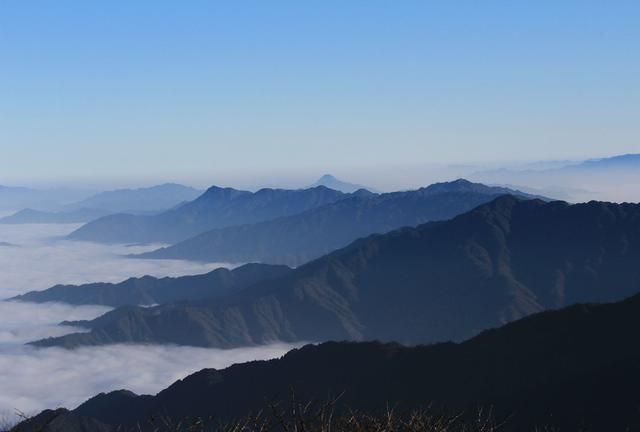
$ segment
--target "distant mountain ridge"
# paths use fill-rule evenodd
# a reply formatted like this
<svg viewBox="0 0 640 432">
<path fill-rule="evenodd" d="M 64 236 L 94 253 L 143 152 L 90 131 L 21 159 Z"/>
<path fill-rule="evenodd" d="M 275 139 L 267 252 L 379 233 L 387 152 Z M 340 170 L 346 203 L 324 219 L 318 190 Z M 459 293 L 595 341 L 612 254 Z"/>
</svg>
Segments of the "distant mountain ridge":
<svg viewBox="0 0 640 432">
<path fill-rule="evenodd" d="M 76 210 L 61 212 L 49 212 L 36 210 L 28 208 L 17 212 L 14 214 L 0 218 L 0 224 L 69 224 L 84 223 L 108 215 L 110 211 L 98 209 L 83 208 Z"/>
<path fill-rule="evenodd" d="M 304 265 L 282 277 L 259 283 L 211 305 L 187 305 L 169 304 L 151 308 L 116 309 L 89 323 L 90 332 L 37 341 L 35 345 L 72 347 L 126 342 L 169 343 L 226 348 L 267 343 L 272 341 L 379 340 L 413 344 L 465 339 L 481 331 L 541 311 L 581 302 L 614 301 L 638 293 L 640 282 L 640 205 L 595 202 L 575 205 L 503 196 L 449 221 L 436 222 L 361 239 L 344 248 Z"/>
<path fill-rule="evenodd" d="M 135 189 L 120 189 L 102 192 L 80 201 L 67 206 L 67 210 L 75 210 L 79 208 L 89 208 L 106 210 L 110 213 L 121 213 L 125 212 L 142 213 L 156 212 L 166 210 L 185 202 L 194 200 L 204 192 L 188 186 L 172 183 L 166 183 L 159 185 Z"/>
<path fill-rule="evenodd" d="M 253 224 L 229 227 L 208 231 L 169 247 L 139 255 L 143 258 L 180 259 L 216 262 L 258 262 L 298 266 L 347 245 L 355 239 L 377 233 L 383 233 L 406 226 L 415 226 L 426 222 L 449 219 L 474 208 L 504 194 L 512 194 L 525 198 L 536 197 L 515 190 L 499 187 L 491 187 L 460 179 L 450 182 L 438 183 L 414 191 L 374 194 L 361 190 L 351 197 L 308 210 L 299 214 Z"/>
<path fill-rule="evenodd" d="M 337 178 L 330 174 L 326 174 L 321 177 L 313 184 L 309 186 L 311 188 L 319 186 L 323 186 L 346 193 L 352 193 L 364 189 L 375 193 L 376 191 L 371 188 L 356 184 L 352 183 L 346 182 Z"/>
<path fill-rule="evenodd" d="M 445 412 L 467 417 L 477 416 L 479 409 L 489 410 L 504 431 L 543 430 L 637 430 L 640 426 L 640 398 L 637 389 L 640 384 L 640 347 L 634 342 L 640 323 L 640 295 L 618 303 L 599 305 L 578 305 L 557 311 L 541 313 L 481 334 L 460 344 L 446 343 L 429 346 L 406 347 L 396 344 L 331 342 L 290 351 L 283 358 L 234 365 L 222 370 L 204 369 L 176 382 L 154 396 L 139 396 L 123 390 L 95 396 L 71 411 L 46 411 L 20 426 L 23 432 L 35 431 L 38 425 L 53 418 L 70 427 L 83 420 L 88 426 L 83 429 L 63 429 L 75 432 L 98 432 L 115 430 L 116 426 L 147 425 L 147 419 L 161 415 L 175 423 L 188 417 L 227 421 L 258 412 L 268 403 L 287 402 L 293 390 L 297 401 L 323 401 L 341 394 L 335 408 L 336 415 L 349 410 L 380 413 L 390 406 L 399 414 L 412 409 L 428 409 L 435 414 Z"/>
<path fill-rule="evenodd" d="M 130 278 L 120 283 L 95 283 L 80 285 L 58 285 L 43 291 L 34 291 L 11 298 L 10 300 L 42 303 L 47 302 L 61 302 L 78 305 L 102 305 L 114 307 L 126 306 L 153 305 L 172 302 L 178 302 L 212 300 L 228 296 L 258 282 L 277 277 L 282 276 L 292 270 L 287 267 L 258 264 L 248 264 L 232 270 L 225 268 L 219 268 L 203 275 L 157 278 L 149 276 L 138 278 Z"/>
<path fill-rule="evenodd" d="M 151 187 L 135 189 L 124 189 L 102 192 L 79 201 L 71 203 L 53 210 L 45 211 L 41 209 L 25 208 L 13 214 L 0 219 L 1 224 L 14 224 L 45 223 L 58 224 L 85 223 L 109 215 L 118 213 L 149 214 L 167 210 L 185 202 L 197 198 L 202 192 L 193 188 L 176 184 L 163 184 Z"/>
<path fill-rule="evenodd" d="M 579 161 L 570 161 L 558 162 L 551 167 L 534 169 L 530 168 L 526 169 L 512 169 L 502 168 L 490 171 L 481 172 L 481 174 L 506 172 L 526 174 L 540 173 L 541 174 L 556 174 L 565 171 L 599 170 L 602 169 L 617 168 L 628 169 L 626 168 L 636 169 L 640 168 L 640 154 L 627 154 L 601 158 L 589 159 Z"/>
<path fill-rule="evenodd" d="M 57 209 L 66 204 L 84 198 L 90 194 L 90 192 L 79 190 L 58 188 L 56 189 L 37 189 L 15 186 L 6 186 L 0 185 L 0 211 L 16 211 L 26 208 L 35 208 L 39 210 L 52 210 Z"/>
<path fill-rule="evenodd" d="M 473 180 L 493 184 L 498 183 L 502 184 L 525 185 L 533 188 L 564 197 L 573 202 L 581 202 L 593 200 L 601 200 L 623 202 L 640 202 L 640 154 L 627 154 L 597 159 L 592 159 L 568 163 L 564 166 L 556 166 L 544 169 L 503 169 L 480 171 L 470 175 Z"/>
<path fill-rule="evenodd" d="M 214 186 L 194 200 L 178 207 L 156 215 L 147 216 L 121 215 L 111 215 L 89 223 L 69 235 L 69 239 L 109 243 L 136 243 L 159 242 L 174 243 L 212 229 L 235 225 L 252 223 L 303 212 L 309 209 L 342 199 L 350 195 L 321 186 L 305 190 L 262 189 L 254 193 L 230 188 L 222 188 Z"/>
<path fill-rule="evenodd" d="M 587 160 L 579 164 L 573 165 L 567 168 L 578 169 L 600 169 L 607 168 L 630 169 L 640 169 L 640 154 L 626 154 L 617 156 Z"/>
</svg>

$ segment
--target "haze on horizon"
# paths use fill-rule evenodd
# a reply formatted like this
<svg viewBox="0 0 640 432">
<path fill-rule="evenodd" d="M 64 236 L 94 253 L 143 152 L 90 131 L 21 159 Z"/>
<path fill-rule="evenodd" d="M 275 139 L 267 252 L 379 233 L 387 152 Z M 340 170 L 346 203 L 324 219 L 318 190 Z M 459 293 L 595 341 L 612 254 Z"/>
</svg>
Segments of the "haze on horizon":
<svg viewBox="0 0 640 432">
<path fill-rule="evenodd" d="M 65 0 L 52 4 L 10 1 L 0 7 L 0 184 L 148 184 L 172 180 L 204 187 L 213 183 L 240 187 L 300 184 L 327 172 L 383 190 L 453 178 L 468 165 L 497 166 L 526 161 L 580 159 L 638 152 L 640 92 L 637 85 L 640 5 L 635 1 L 499 2 L 402 2 L 327 2 L 231 3 L 150 1 L 130 2 L 85 2 Z M 401 169 L 405 177 L 392 177 Z"/>
</svg>

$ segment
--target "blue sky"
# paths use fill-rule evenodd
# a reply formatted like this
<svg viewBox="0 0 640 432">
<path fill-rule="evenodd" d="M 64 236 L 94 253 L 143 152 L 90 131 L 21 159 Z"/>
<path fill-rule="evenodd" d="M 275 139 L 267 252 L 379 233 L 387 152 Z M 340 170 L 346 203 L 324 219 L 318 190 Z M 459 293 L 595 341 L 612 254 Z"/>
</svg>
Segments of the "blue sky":
<svg viewBox="0 0 640 432">
<path fill-rule="evenodd" d="M 67 1 L 4 0 L 0 4 L 0 183 L 47 181 L 105 181 L 152 182 L 158 180 L 229 183 L 253 176 L 277 180 L 293 176 L 373 170 L 381 166 L 486 163 L 591 157 L 640 151 L 640 1 L 516 1 L 363 1 Z"/>
</svg>

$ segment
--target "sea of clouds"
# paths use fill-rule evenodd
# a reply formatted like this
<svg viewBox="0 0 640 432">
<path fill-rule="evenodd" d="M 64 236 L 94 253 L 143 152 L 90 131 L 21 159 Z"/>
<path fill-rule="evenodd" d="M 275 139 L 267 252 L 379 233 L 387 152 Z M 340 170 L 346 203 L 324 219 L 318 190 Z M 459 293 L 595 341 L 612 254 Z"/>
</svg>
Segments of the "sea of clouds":
<svg viewBox="0 0 640 432">
<path fill-rule="evenodd" d="M 117 345 L 69 350 L 57 348 L 35 348 L 25 344 L 30 341 L 83 330 L 56 325 L 61 321 L 91 319 L 109 310 L 103 306 L 74 306 L 57 303 L 40 304 L 5 301 L 0 301 L 0 417 L 10 415 L 17 410 L 29 414 L 48 408 L 64 407 L 73 408 L 95 394 L 125 388 L 140 394 L 153 394 L 186 375 L 207 367 L 222 368 L 235 363 L 281 356 L 294 346 L 283 344 L 225 350 L 187 347 L 140 345 Z M 159 245 L 105 245 L 65 240 L 61 238 L 77 227 L 72 225 L 0 225 L 0 299 L 5 299 L 32 290 L 41 290 L 60 283 L 117 282 L 133 276 L 153 275 L 157 277 L 204 273 L 221 265 L 170 260 L 151 260 L 127 259 L 123 255 L 151 250 Z"/>
<path fill-rule="evenodd" d="M 118 282 L 130 277 L 149 275 L 160 277 L 202 273 L 218 268 L 221 264 L 211 263 L 207 264 L 174 260 L 150 260 L 126 259 L 124 255 L 140 253 L 156 249 L 161 245 L 107 245 L 85 242 L 67 241 L 62 238 L 79 226 L 66 224 L 52 225 L 45 224 L 5 225 L 0 224 L 0 298 L 6 298 L 32 290 L 42 290 L 57 284 L 78 284 L 94 282 Z"/>
</svg>

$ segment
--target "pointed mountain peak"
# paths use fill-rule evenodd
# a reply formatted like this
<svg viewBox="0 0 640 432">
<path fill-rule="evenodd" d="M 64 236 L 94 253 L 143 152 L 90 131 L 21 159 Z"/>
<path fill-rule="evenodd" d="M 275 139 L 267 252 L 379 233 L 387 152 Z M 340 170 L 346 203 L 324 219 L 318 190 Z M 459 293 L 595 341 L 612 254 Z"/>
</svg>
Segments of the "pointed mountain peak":
<svg viewBox="0 0 640 432">
<path fill-rule="evenodd" d="M 337 178 L 331 174 L 324 174 L 313 184 L 310 187 L 324 186 L 328 188 L 340 191 L 346 193 L 352 193 L 357 191 L 361 189 L 365 189 L 371 191 L 371 189 L 364 186 L 344 181 Z"/>
<path fill-rule="evenodd" d="M 338 179 L 334 176 L 330 174 L 324 174 L 323 177 L 322 175 L 318 181 L 318 183 L 322 182 L 333 181 L 338 181 Z"/>
</svg>

